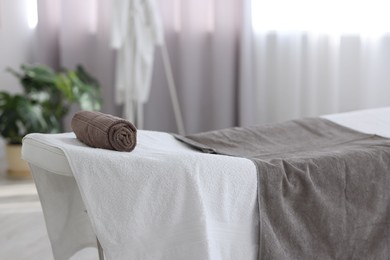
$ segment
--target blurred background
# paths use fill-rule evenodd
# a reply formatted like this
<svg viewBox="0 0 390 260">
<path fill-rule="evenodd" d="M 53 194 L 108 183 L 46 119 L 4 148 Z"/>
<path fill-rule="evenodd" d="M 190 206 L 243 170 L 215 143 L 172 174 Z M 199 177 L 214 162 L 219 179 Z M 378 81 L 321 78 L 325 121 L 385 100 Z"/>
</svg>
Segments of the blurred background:
<svg viewBox="0 0 390 260">
<path fill-rule="evenodd" d="M 390 105 L 390 16 L 385 12 L 390 8 L 387 0 L 326 0 L 296 0 L 155 0 L 167 49 L 180 108 L 186 133 L 193 133 L 234 126 L 244 126 L 281 121 L 301 117 L 321 115 Z M 114 19 L 119 15 L 112 6 L 119 1 L 101 0 L 0 0 L 0 90 L 18 94 L 22 89 L 19 80 L 5 70 L 10 67 L 18 70 L 22 64 L 43 64 L 55 70 L 63 68 L 74 69 L 79 63 L 100 82 L 103 103 L 102 112 L 124 117 L 126 104 L 118 102 L 116 85 L 119 60 L 124 57 L 113 44 Z M 150 91 L 140 105 L 142 109 L 142 129 L 159 131 L 178 132 L 160 45 L 156 45 L 151 64 Z M 12 259 L 2 257 L 1 252 L 13 235 L 4 233 L 2 225 L 7 225 L 4 216 L 10 213 L 5 210 L 16 199 L 33 201 L 38 208 L 36 217 L 42 228 L 43 223 L 36 194 L 31 181 L 24 183 L 9 180 L 2 175 L 0 189 L 0 259 Z M 27 185 L 24 195 L 11 195 L 10 185 Z M 64 131 L 71 131 L 69 121 L 73 113 L 80 108 L 75 105 L 64 121 Z M 0 169 L 3 174 L 6 167 L 3 147 L 0 151 Z M 42 244 L 48 247 L 43 229 Z"/>
<path fill-rule="evenodd" d="M 298 117 L 316 115 L 389 105 L 390 54 L 389 19 L 384 11 L 388 6 L 387 2 L 379 0 L 369 1 L 314 1 L 300 0 L 293 3 L 288 1 L 244 0 L 192 0 L 188 1 L 172 0 L 157 0 L 156 4 L 160 16 L 186 131 L 192 133 L 238 125 L 246 125 L 285 120 Z M 17 68 L 23 63 L 41 63 L 56 69 L 64 67 L 71 69 L 81 63 L 102 85 L 103 112 L 123 116 L 123 107 L 115 102 L 115 76 L 118 51 L 112 47 L 112 1 L 104 0 L 67 1 L 55 0 L 23 0 L 7 1 L 1 0 L 0 43 L 0 90 L 20 91 L 20 85 L 14 77 L 4 70 L 8 67 Z M 144 105 L 144 129 L 177 132 L 160 50 L 157 46 L 154 56 L 150 95 Z"/>
</svg>

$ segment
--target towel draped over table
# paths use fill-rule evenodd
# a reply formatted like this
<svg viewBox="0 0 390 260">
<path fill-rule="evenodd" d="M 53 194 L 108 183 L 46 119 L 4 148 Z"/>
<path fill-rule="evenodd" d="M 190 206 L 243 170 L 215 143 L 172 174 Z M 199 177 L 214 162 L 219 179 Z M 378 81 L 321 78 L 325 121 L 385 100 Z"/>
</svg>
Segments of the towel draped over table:
<svg viewBox="0 0 390 260">
<path fill-rule="evenodd" d="M 388 259 L 390 255 L 390 175 L 389 171 L 390 159 L 390 139 L 358 132 L 321 118 L 308 118 L 248 128 L 232 128 L 187 136 L 176 136 L 182 141 L 205 152 L 244 157 L 251 159 L 257 165 L 259 185 L 258 189 L 260 222 L 259 259 Z"/>
</svg>

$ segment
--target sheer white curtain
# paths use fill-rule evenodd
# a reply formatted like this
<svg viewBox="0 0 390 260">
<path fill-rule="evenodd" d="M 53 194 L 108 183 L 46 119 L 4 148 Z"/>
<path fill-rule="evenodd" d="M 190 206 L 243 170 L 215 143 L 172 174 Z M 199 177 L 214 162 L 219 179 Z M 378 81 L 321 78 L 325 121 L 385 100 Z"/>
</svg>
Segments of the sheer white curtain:
<svg viewBox="0 0 390 260">
<path fill-rule="evenodd" d="M 390 105 L 390 37 L 388 33 L 390 29 L 390 22 L 387 15 L 383 13 L 386 1 L 351 1 L 347 0 L 331 1 L 308 1 L 304 0 L 294 1 L 252 0 L 253 29 L 252 50 L 254 55 L 251 61 L 253 71 L 252 114 L 246 124 L 275 122 L 305 116 L 315 116 L 323 114 Z"/>
</svg>

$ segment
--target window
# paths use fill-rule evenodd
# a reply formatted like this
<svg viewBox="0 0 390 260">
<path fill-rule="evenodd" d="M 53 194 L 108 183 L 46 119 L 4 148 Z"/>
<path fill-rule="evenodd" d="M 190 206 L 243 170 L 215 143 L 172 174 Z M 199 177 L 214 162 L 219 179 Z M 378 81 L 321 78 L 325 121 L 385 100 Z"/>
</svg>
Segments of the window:
<svg viewBox="0 0 390 260">
<path fill-rule="evenodd" d="M 252 22 L 254 31 L 258 32 L 271 31 L 303 31 L 323 33 L 334 33 L 339 34 L 343 33 L 356 34 L 381 34 L 390 32 L 390 17 L 389 13 L 390 7 L 390 0 L 252 0 Z"/>
<path fill-rule="evenodd" d="M 27 0 L 26 2 L 27 20 L 28 26 L 30 29 L 34 29 L 37 25 L 38 21 L 38 15 L 37 4 L 37 0 Z"/>
</svg>

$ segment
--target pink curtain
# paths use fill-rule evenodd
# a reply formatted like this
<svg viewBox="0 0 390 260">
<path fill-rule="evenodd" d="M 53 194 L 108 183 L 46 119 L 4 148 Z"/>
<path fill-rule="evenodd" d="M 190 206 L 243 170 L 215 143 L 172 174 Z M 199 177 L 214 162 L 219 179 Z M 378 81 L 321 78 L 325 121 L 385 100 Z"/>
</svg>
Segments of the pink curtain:
<svg viewBox="0 0 390 260">
<path fill-rule="evenodd" d="M 187 132 L 191 133 L 232 126 L 238 124 L 238 115 L 237 111 L 238 99 L 240 30 L 242 26 L 242 1 L 228 0 L 193 0 L 189 1 L 173 0 L 159 0 L 165 35 L 179 97 L 184 116 L 184 124 Z M 162 68 L 159 49 L 156 51 L 157 57 L 150 102 L 146 105 L 145 114 L 145 128 L 159 128 L 166 131 L 175 131 L 175 125 L 165 77 Z"/>
<path fill-rule="evenodd" d="M 46 64 L 58 69 L 62 67 L 73 68 L 78 64 L 82 64 L 90 73 L 98 79 L 102 87 L 102 94 L 104 99 L 103 112 L 119 115 L 119 110 L 114 103 L 113 83 L 114 65 L 114 52 L 110 47 L 110 1 L 106 0 L 86 0 L 82 1 L 72 0 L 38 0 L 38 8 L 39 20 L 36 33 L 36 41 L 34 61 L 40 63 Z M 78 108 L 74 107 L 65 122 L 66 130 L 70 132 L 69 122 L 72 115 Z"/>
<path fill-rule="evenodd" d="M 219 0 L 158 0 L 165 32 L 165 38 L 173 69 L 173 73 L 184 118 L 184 122 L 187 133 L 192 133 L 237 125 L 242 122 L 240 108 L 245 106 L 245 94 L 250 82 L 240 77 L 242 64 L 248 64 L 247 59 L 243 59 L 242 55 L 249 56 L 242 49 L 247 42 L 248 28 L 243 30 L 250 18 L 247 4 L 251 1 Z M 110 48 L 111 0 L 39 0 L 39 21 L 37 32 L 35 61 L 58 67 L 64 66 L 70 68 L 80 63 L 101 82 L 104 101 L 103 112 L 121 116 L 121 108 L 114 103 L 114 84 L 115 52 Z M 156 49 L 155 59 L 150 99 L 145 106 L 145 129 L 173 132 L 177 131 L 162 62 L 160 49 Z M 246 88 L 240 88 L 243 83 Z"/>
</svg>

